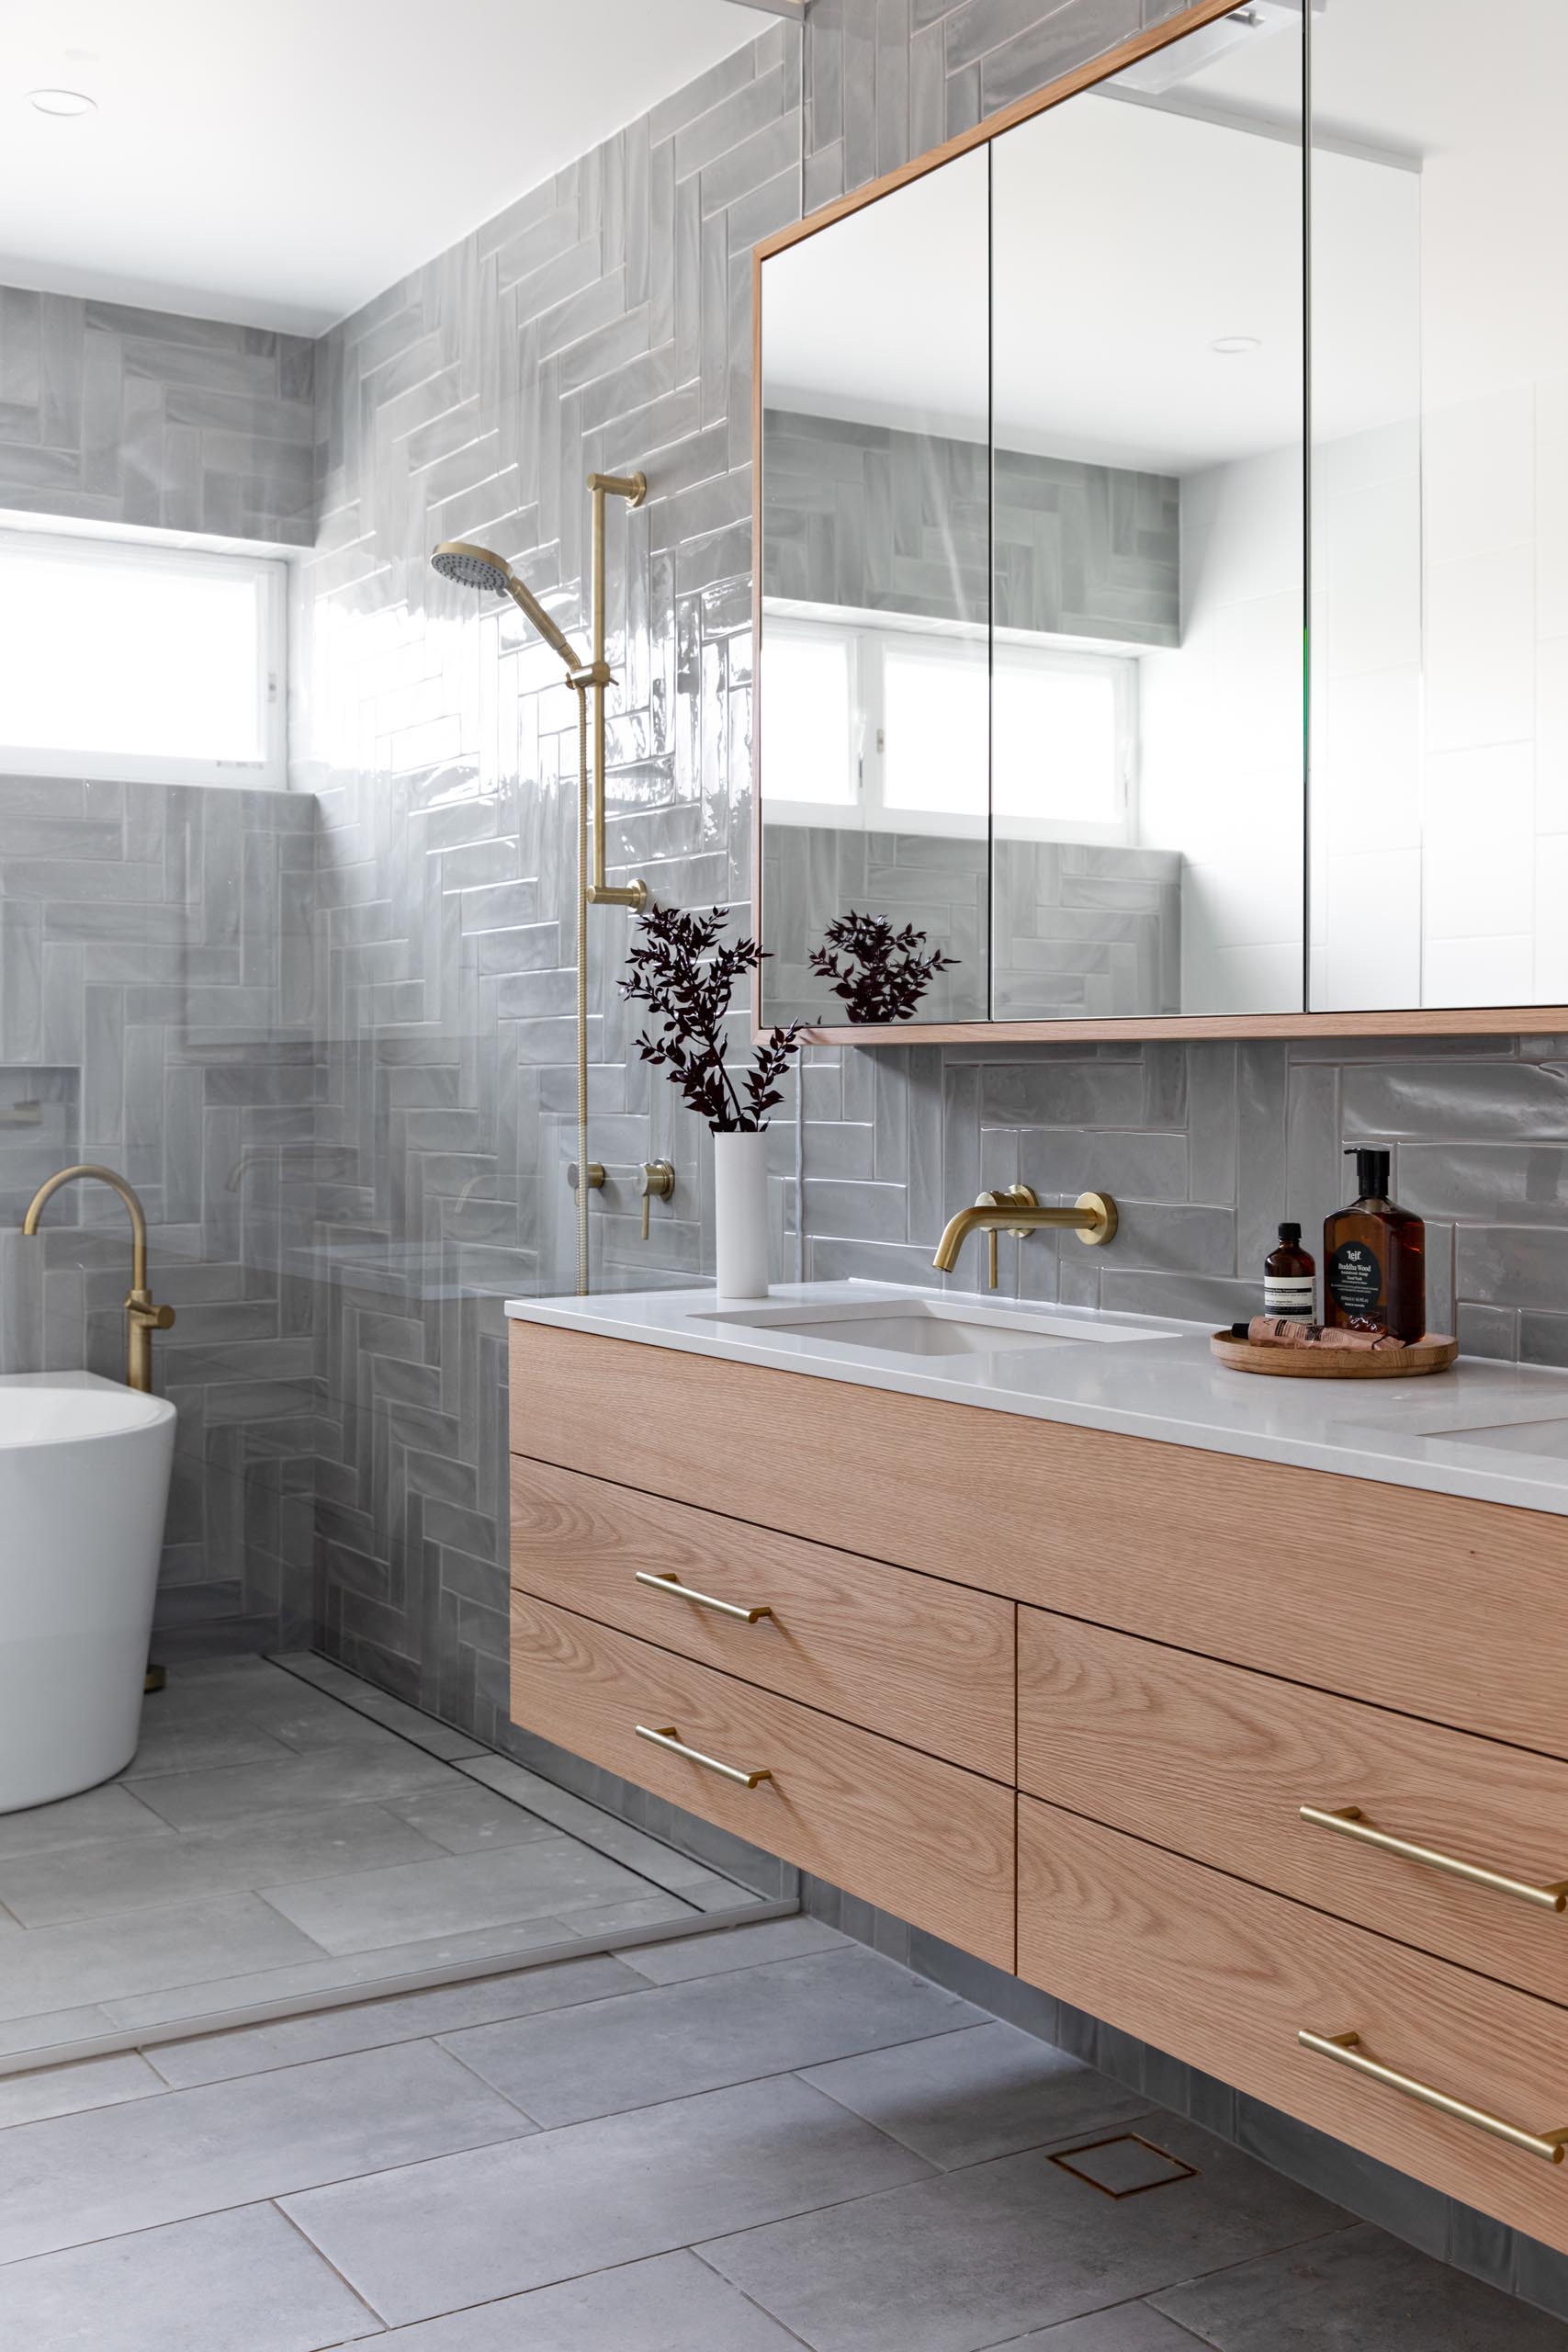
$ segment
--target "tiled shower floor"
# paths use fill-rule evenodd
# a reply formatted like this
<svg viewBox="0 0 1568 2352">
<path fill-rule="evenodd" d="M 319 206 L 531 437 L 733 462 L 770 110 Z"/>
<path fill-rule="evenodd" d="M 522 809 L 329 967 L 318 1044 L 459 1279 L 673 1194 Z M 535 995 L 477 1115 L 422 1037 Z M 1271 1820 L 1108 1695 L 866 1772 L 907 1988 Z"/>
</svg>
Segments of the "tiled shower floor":
<svg viewBox="0 0 1568 2352">
<path fill-rule="evenodd" d="M 139 1755 L 119 1780 L 56 1804 L 0 1816 L 0 2072 L 23 2060 L 108 2047 L 148 2034 L 465 1973 L 510 1961 L 541 1959 L 769 1912 L 755 1894 L 311 1655 L 192 1664 L 171 1669 L 167 1690 L 147 1700 Z"/>
</svg>

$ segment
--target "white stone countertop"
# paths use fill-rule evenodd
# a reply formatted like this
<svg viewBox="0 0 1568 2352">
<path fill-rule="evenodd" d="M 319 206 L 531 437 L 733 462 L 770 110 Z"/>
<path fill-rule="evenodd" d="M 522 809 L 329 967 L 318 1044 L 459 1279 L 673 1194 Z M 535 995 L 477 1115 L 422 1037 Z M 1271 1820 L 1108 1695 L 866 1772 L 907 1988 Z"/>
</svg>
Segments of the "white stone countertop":
<svg viewBox="0 0 1568 2352">
<path fill-rule="evenodd" d="M 1209 1326 L 1093 1312 L 862 1281 L 774 1285 L 767 1302 L 722 1301 L 711 1289 L 508 1300 L 507 1317 L 634 1342 L 1168 1442 L 1568 1515 L 1568 1373 L 1466 1358 L 1442 1375 L 1371 1381 L 1267 1378 L 1228 1371 L 1209 1354 Z M 948 1317 L 972 1310 L 1006 1316 L 1009 1345 L 998 1353 L 922 1357 L 735 1318 L 768 1315 L 787 1321 L 849 1307 L 856 1311 L 929 1299 Z M 1074 1345 L 1073 1331 L 1088 1325 L 1107 1338 Z M 1042 1345 L 1021 1344 L 1025 1325 L 1040 1322 Z"/>
</svg>

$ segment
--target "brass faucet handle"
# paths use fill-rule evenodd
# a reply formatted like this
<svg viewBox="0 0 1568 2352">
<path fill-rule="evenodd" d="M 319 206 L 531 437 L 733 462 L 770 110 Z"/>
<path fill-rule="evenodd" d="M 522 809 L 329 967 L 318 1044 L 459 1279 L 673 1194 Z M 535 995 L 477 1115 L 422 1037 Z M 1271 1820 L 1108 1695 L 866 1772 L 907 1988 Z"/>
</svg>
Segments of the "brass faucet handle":
<svg viewBox="0 0 1568 2352">
<path fill-rule="evenodd" d="M 643 1163 L 639 1170 L 637 1190 L 642 1201 L 641 1226 L 641 1239 L 647 1243 L 650 1234 L 649 1213 L 652 1197 L 666 1199 L 672 1195 L 675 1181 L 673 1164 L 665 1159 Z"/>
<path fill-rule="evenodd" d="M 983 1191 L 976 1196 L 976 1206 L 985 1208 L 1025 1207 L 1032 1208 L 1039 1206 L 1037 1196 L 1028 1185 L 1020 1183 L 990 1191 Z M 994 1291 L 998 1287 L 998 1229 L 992 1226 L 987 1235 L 987 1287 Z M 1024 1238 L 1030 1228 L 1011 1227 L 1010 1231 L 1018 1238 Z"/>
<path fill-rule="evenodd" d="M 587 1185 L 590 1190 L 603 1189 L 606 1180 L 605 1169 L 603 1163 L 592 1161 L 587 1164 Z M 569 1186 L 575 1199 L 579 1190 L 579 1165 L 575 1160 L 569 1164 L 567 1171 Z"/>
<path fill-rule="evenodd" d="M 128 1318 L 139 1328 L 147 1330 L 166 1330 L 174 1327 L 176 1319 L 175 1310 L 172 1306 L 155 1303 L 148 1293 L 132 1290 L 125 1303 Z"/>
</svg>

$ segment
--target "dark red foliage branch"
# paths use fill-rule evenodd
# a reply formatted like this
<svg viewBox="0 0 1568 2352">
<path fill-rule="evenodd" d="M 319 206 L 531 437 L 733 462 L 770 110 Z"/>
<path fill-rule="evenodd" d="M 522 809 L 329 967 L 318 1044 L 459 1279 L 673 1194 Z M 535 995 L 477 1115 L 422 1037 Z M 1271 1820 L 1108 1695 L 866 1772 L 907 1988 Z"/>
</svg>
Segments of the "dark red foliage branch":
<svg viewBox="0 0 1568 2352">
<path fill-rule="evenodd" d="M 956 965 L 957 960 L 938 948 L 922 955 L 927 934 L 908 924 L 897 933 L 889 918 L 859 914 L 852 910 L 826 926 L 824 946 L 812 953 L 812 971 L 831 982 L 834 993 L 844 1001 L 851 1023 L 891 1023 L 910 1018 L 933 976 Z"/>
<path fill-rule="evenodd" d="M 617 983 L 622 999 L 647 1003 L 655 1018 L 636 1043 L 642 1060 L 666 1069 L 690 1108 L 718 1133 L 756 1132 L 768 1126 L 768 1114 L 783 1099 L 778 1087 L 799 1046 L 800 1023 L 776 1027 L 758 1045 L 739 1088 L 728 1069 L 727 1022 L 736 982 L 745 974 L 757 972 L 767 953 L 751 938 L 719 944 L 729 910 L 718 908 L 701 915 L 654 904 L 637 918 L 639 936 L 627 959 L 629 976 Z"/>
</svg>

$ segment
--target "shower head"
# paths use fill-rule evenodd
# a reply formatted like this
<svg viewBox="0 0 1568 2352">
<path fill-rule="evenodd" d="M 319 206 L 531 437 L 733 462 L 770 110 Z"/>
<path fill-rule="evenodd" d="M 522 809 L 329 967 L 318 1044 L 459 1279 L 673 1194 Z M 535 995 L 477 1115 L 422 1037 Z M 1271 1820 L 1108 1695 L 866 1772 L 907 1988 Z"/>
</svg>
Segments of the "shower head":
<svg viewBox="0 0 1568 2352">
<path fill-rule="evenodd" d="M 579 656 L 560 628 L 506 561 L 491 550 L 468 542 L 456 540 L 440 543 L 431 556 L 433 569 L 442 577 L 483 592 L 508 594 L 569 670 L 575 673 L 582 667 Z"/>
<path fill-rule="evenodd" d="M 509 565 L 491 551 L 463 541 L 443 542 L 433 554 L 432 566 L 440 576 L 469 587 L 498 593 L 508 592 L 513 577 Z"/>
</svg>

